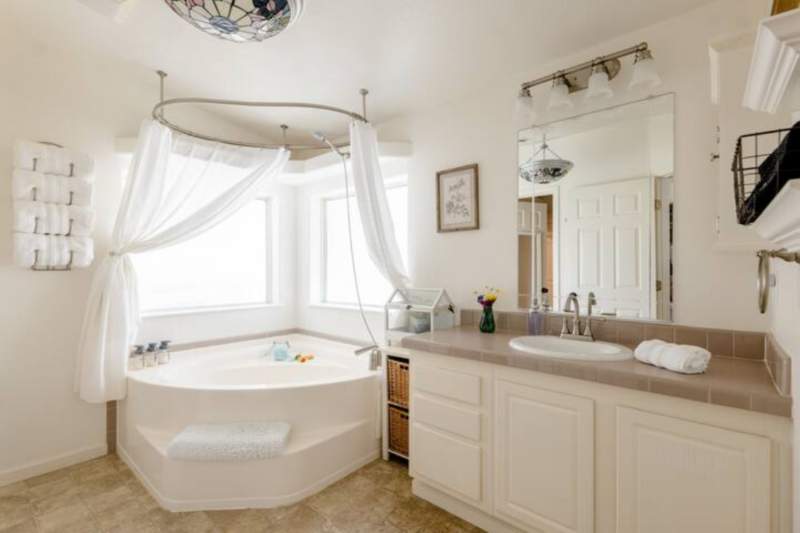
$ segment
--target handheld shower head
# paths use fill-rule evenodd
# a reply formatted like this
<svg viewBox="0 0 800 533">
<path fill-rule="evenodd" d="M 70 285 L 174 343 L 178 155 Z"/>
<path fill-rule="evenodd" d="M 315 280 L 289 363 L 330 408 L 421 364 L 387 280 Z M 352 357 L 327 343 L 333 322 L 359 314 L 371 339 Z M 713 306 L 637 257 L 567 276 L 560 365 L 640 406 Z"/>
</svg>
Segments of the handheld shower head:
<svg viewBox="0 0 800 533">
<path fill-rule="evenodd" d="M 312 136 L 319 141 L 325 144 L 334 152 L 341 157 L 346 157 L 346 155 L 335 145 L 320 131 L 312 131 Z"/>
</svg>

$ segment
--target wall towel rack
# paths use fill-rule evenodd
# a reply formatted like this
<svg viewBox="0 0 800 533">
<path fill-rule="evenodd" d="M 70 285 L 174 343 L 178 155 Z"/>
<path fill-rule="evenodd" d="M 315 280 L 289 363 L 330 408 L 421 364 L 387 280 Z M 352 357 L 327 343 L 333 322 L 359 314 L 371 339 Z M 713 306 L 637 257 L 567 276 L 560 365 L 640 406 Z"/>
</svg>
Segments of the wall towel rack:
<svg viewBox="0 0 800 533">
<path fill-rule="evenodd" d="M 777 258 L 789 262 L 800 264 L 800 253 L 794 252 L 789 252 L 783 248 L 778 250 L 759 250 L 756 255 L 759 259 L 757 280 L 758 300 L 759 313 L 764 314 L 767 309 L 769 301 L 769 290 L 773 284 L 772 279 L 770 265 L 770 259 Z"/>
</svg>

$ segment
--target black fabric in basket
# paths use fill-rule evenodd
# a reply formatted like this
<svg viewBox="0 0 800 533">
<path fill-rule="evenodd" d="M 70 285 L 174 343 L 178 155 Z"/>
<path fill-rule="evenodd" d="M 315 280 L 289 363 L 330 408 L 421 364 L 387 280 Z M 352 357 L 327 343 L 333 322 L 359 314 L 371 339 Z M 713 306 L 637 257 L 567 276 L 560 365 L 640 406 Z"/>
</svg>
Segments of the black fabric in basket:
<svg viewBox="0 0 800 533">
<path fill-rule="evenodd" d="M 800 122 L 797 122 L 792 128 L 775 151 L 763 161 L 759 168 L 760 181 L 755 187 L 745 202 L 744 208 L 740 213 L 740 224 L 750 224 L 756 220 L 778 194 L 789 180 L 800 178 Z"/>
</svg>

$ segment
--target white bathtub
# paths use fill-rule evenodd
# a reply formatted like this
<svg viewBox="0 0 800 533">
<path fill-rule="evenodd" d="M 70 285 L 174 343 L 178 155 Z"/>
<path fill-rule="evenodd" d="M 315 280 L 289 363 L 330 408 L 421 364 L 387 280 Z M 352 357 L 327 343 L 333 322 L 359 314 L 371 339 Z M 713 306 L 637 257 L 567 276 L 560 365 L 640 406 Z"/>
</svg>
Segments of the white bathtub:
<svg viewBox="0 0 800 533">
<path fill-rule="evenodd" d="M 244 342 L 175 353 L 170 364 L 129 373 L 127 398 L 119 403 L 118 452 L 164 508 L 175 511 L 267 507 L 290 504 L 316 492 L 379 456 L 378 418 L 379 378 L 377 373 L 368 371 L 368 357 L 355 358 L 353 346 L 302 335 L 293 334 L 272 339 Z M 188 425 L 198 423 L 254 422 L 259 421 L 286 421 L 293 427 L 284 455 L 270 459 L 236 462 L 207 462 L 174 460 L 166 457 L 166 448 L 170 441 Z M 292 350 L 315 353 L 316 358 L 311 363 L 275 362 L 265 355 L 274 340 L 290 340 Z"/>
</svg>

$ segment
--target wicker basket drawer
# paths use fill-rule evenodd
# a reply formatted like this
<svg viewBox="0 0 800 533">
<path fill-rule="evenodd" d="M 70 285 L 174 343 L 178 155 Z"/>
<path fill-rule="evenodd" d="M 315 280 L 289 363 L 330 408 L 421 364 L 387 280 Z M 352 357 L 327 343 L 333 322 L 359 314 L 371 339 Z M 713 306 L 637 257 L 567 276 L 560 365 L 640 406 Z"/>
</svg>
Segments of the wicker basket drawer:
<svg viewBox="0 0 800 533">
<path fill-rule="evenodd" d="M 405 456 L 409 455 L 409 417 L 408 413 L 401 409 L 390 405 L 388 409 L 389 417 L 389 426 L 388 430 L 389 436 L 389 449 Z"/>
<path fill-rule="evenodd" d="M 388 401 L 392 403 L 406 407 L 409 407 L 409 363 L 393 359 L 389 359 L 387 363 Z"/>
</svg>

